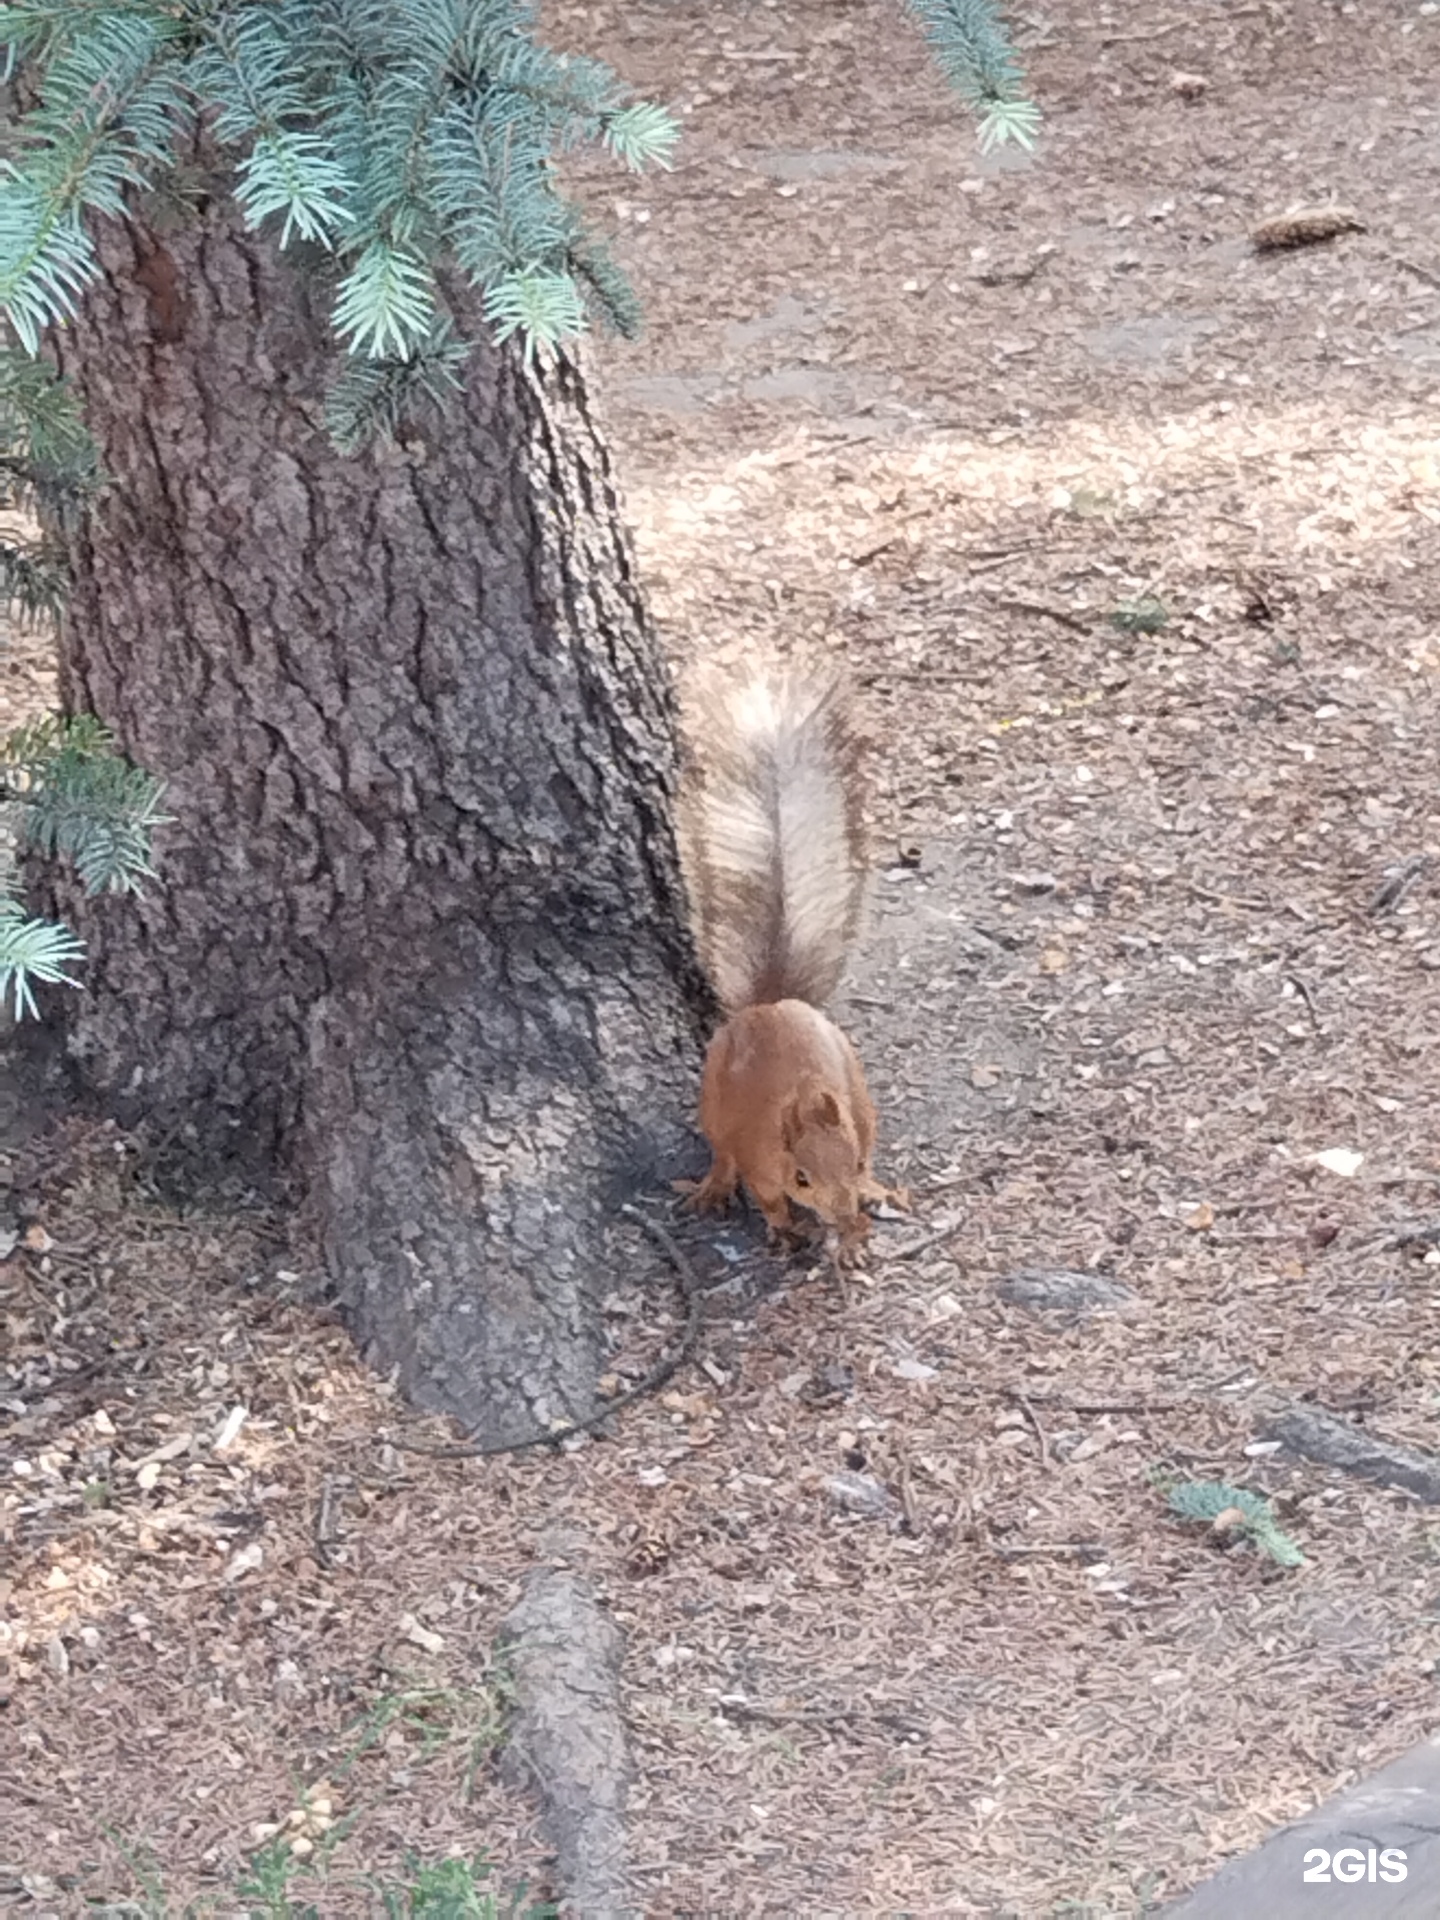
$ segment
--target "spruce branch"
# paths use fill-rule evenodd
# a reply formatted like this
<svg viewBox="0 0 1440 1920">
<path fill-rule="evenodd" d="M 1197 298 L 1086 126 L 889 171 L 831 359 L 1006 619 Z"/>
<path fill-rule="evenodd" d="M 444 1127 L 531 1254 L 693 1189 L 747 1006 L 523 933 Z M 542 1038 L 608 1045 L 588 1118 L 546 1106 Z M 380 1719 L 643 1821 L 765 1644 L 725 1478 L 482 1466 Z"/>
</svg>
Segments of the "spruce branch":
<svg viewBox="0 0 1440 1920">
<path fill-rule="evenodd" d="M 35 982 L 73 986 L 80 984 L 65 970 L 70 963 L 83 959 L 84 947 L 65 926 L 27 917 L 16 900 L 0 893 L 0 1006 L 13 993 L 15 1019 L 38 1015 L 31 985 Z"/>
<path fill-rule="evenodd" d="M 470 349 L 456 337 L 448 320 L 438 318 L 423 346 L 407 359 L 348 360 L 333 386 L 326 402 L 326 425 L 339 451 L 350 455 L 380 437 L 395 438 L 404 423 L 427 405 L 440 407 L 461 385 L 461 371 Z"/>
<path fill-rule="evenodd" d="M 433 282 L 425 262 L 415 252 L 378 238 L 368 246 L 341 282 L 334 313 L 335 329 L 355 353 L 366 353 L 370 359 L 411 357 L 422 345 L 436 322 Z"/>
<path fill-rule="evenodd" d="M 84 506 L 100 484 L 98 456 L 69 388 L 47 364 L 0 346 L 0 506 L 31 512 L 37 507 L 67 530 L 75 525 Z"/>
<path fill-rule="evenodd" d="M 125 188 L 147 185 L 156 169 L 169 163 L 183 103 L 175 74 L 160 64 L 163 47 L 175 32 L 175 21 L 160 7 L 85 8 L 53 26 L 41 75 L 40 101 L 22 121 L 24 166 L 4 161 L 5 188 L 0 194 L 0 304 L 26 351 L 34 355 L 44 326 L 73 317 L 79 298 L 97 270 L 93 249 L 81 221 L 84 213 L 122 213 Z M 16 42 L 13 20 L 21 8 L 0 11 L 0 44 L 13 59 Z"/>
<path fill-rule="evenodd" d="M 436 121 L 427 133 L 427 151 L 434 183 L 433 200 L 445 237 L 458 265 L 474 286 L 485 288 L 513 273 L 538 265 L 552 267 L 562 252 L 574 216 L 554 191 L 543 146 L 534 136 L 534 128 L 517 122 L 512 103 L 459 103 Z"/>
<path fill-rule="evenodd" d="M 0 47 L 6 48 L 11 67 L 20 58 L 48 60 L 56 56 L 77 37 L 89 32 L 99 20 L 125 15 L 164 24 L 167 9 L 155 0 L 19 0 L 19 4 L 0 4 Z"/>
<path fill-rule="evenodd" d="M 977 137 L 980 150 L 985 154 L 1009 142 L 1029 151 L 1037 145 L 1042 118 L 1040 110 L 1031 100 L 994 100 L 985 109 L 978 128 Z"/>
<path fill-rule="evenodd" d="M 283 251 L 297 234 L 303 240 L 325 246 L 332 245 L 340 229 L 354 219 L 344 200 L 350 184 L 342 169 L 324 151 L 318 135 L 280 130 L 261 134 L 237 171 L 236 198 L 249 225 L 257 227 L 274 214 L 284 214 L 278 244 Z"/>
<path fill-rule="evenodd" d="M 564 257 L 569 272 L 586 290 L 604 325 L 612 332 L 627 340 L 637 339 L 643 327 L 643 311 L 629 281 L 605 247 L 577 221 Z"/>
<path fill-rule="evenodd" d="M 629 168 L 668 164 L 678 128 L 658 106 L 637 101 L 602 62 L 561 56 L 536 41 L 525 0 L 38 0 L 0 7 L 0 51 L 32 68 L 39 104 L 25 116 L 0 203 L 0 306 L 26 353 L 35 354 L 45 327 L 71 319 L 97 269 L 85 222 L 92 212 L 121 212 L 129 188 L 149 185 L 176 165 L 180 134 L 201 115 L 212 138 L 235 153 L 235 199 L 248 225 L 276 222 L 281 247 L 301 238 L 338 256 L 334 327 L 359 359 L 408 362 L 420 354 L 437 316 L 435 274 L 452 260 L 488 301 L 506 337 L 537 319 L 536 343 L 548 345 L 584 324 L 580 284 L 598 295 L 607 322 L 632 324 L 614 267 L 571 273 L 576 216 L 553 179 L 554 154 L 583 142 L 598 143 Z"/>
<path fill-rule="evenodd" d="M 527 359 L 538 348 L 553 348 L 582 330 L 584 323 L 584 307 L 578 284 L 569 272 L 531 269 L 507 275 L 493 286 L 485 297 L 484 310 L 497 339 L 503 341 L 518 333 L 523 336 Z"/>
<path fill-rule="evenodd" d="M 1215 1525 L 1217 1521 L 1226 1523 L 1227 1530 L 1247 1539 L 1282 1567 L 1293 1568 L 1305 1565 L 1305 1557 L 1294 1541 L 1279 1528 L 1269 1501 L 1254 1492 L 1225 1483 L 1187 1480 L 1165 1484 L 1169 1507 L 1183 1518 Z"/>
<path fill-rule="evenodd" d="M 215 137 L 225 145 L 237 145 L 259 135 L 274 136 L 291 122 L 309 117 L 304 71 L 289 33 L 285 10 L 254 4 L 222 6 L 212 11 L 207 34 L 188 62 L 187 85 L 196 99 L 210 103 Z"/>
<path fill-rule="evenodd" d="M 250 227 L 273 227 L 280 248 L 301 240 L 334 256 L 333 327 L 355 361 L 373 363 L 375 378 L 351 380 L 329 409 L 348 439 L 363 418 L 394 424 L 406 393 L 426 398 L 427 345 L 444 315 L 438 288 L 454 266 L 477 291 L 497 337 L 550 348 L 583 328 L 587 307 L 623 334 L 638 330 L 638 306 L 620 271 L 558 188 L 555 157 L 581 144 L 597 145 L 628 169 L 670 166 L 679 127 L 658 104 L 637 100 L 603 62 L 561 55 L 538 41 L 529 0 L 19 0 L 0 6 L 0 54 L 36 98 L 0 164 L 0 312 L 26 355 L 35 356 L 46 328 L 72 318 L 98 269 L 88 231 L 93 214 L 124 212 L 135 189 L 165 188 L 197 123 L 231 160 L 236 204 Z M 1037 123 L 994 0 L 908 0 L 942 69 L 979 116 L 981 145 L 1033 142 Z"/>
<path fill-rule="evenodd" d="M 603 135 L 606 147 L 633 172 L 642 172 L 650 165 L 669 171 L 680 136 L 678 124 L 664 109 L 651 102 L 639 102 L 607 117 L 604 122 Z"/>
<path fill-rule="evenodd" d="M 90 716 L 67 720 L 52 716 L 0 737 L 0 1002 L 13 993 L 15 1018 L 35 1014 L 34 983 L 78 985 L 67 967 L 83 957 L 84 947 L 64 925 L 27 916 L 18 896 L 12 852 L 26 847 L 70 859 L 88 893 L 138 891 L 140 879 L 152 873 L 150 857 L 153 834 L 167 819 L 160 811 L 161 784 L 114 753 L 108 731 Z"/>
<path fill-rule="evenodd" d="M 115 753 L 108 732 L 90 716 L 66 720 L 53 717 L 12 732 L 0 745 L 0 799 L 17 809 L 16 832 L 21 843 L 48 857 L 61 856 L 70 859 L 88 893 L 138 891 L 141 880 L 152 875 L 150 852 L 154 831 L 169 820 L 160 810 L 164 787 L 150 775 Z"/>
<path fill-rule="evenodd" d="M 979 141 L 983 151 L 1012 140 L 1027 149 L 1035 144 L 1040 120 L 1039 110 L 1023 97 L 1023 77 L 1004 28 L 996 0 L 906 0 L 923 31 L 942 74 L 970 109 L 980 116 Z"/>
<path fill-rule="evenodd" d="M 48 204 L 34 183 L 22 179 L 11 163 L 0 160 L 0 307 L 27 353 L 38 354 L 41 334 L 45 326 L 74 319 L 80 297 L 97 272 L 93 246 L 71 213 Z"/>
<path fill-rule="evenodd" d="M 57 618 L 63 608 L 70 581 L 63 553 L 44 542 L 28 546 L 0 535 L 0 607 L 23 629 Z"/>
</svg>

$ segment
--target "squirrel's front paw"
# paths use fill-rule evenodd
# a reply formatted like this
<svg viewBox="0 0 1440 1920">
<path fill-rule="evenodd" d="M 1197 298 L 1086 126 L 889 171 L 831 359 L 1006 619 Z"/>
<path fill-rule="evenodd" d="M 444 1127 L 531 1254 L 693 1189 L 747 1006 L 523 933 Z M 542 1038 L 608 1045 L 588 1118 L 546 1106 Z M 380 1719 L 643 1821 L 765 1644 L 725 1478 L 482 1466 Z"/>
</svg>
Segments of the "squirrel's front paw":
<svg viewBox="0 0 1440 1920">
<path fill-rule="evenodd" d="M 831 1254 L 831 1265 L 837 1274 L 842 1275 L 864 1267 L 867 1245 L 863 1239 L 848 1240 L 842 1239 L 834 1244 Z"/>
<path fill-rule="evenodd" d="M 887 1188 L 872 1179 L 862 1183 L 860 1194 L 861 1203 L 868 1206 L 886 1205 L 903 1212 L 913 1211 L 913 1202 L 909 1189 L 903 1187 Z"/>
<path fill-rule="evenodd" d="M 838 1273 L 863 1264 L 871 1231 L 871 1221 L 865 1213 L 859 1213 L 855 1219 L 838 1230 L 833 1237 L 831 1245 L 831 1262 Z"/>
</svg>

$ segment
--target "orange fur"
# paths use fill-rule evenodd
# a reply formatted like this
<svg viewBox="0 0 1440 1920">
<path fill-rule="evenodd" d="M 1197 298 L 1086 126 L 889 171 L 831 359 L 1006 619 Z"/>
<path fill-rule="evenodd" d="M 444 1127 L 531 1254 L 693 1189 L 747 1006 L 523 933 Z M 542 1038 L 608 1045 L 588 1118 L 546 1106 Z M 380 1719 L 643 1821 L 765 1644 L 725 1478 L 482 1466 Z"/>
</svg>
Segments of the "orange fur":
<svg viewBox="0 0 1440 1920">
<path fill-rule="evenodd" d="M 870 1228 L 864 1204 L 907 1199 L 877 1184 L 871 1168 L 877 1118 L 854 1046 L 813 1002 L 834 988 L 859 919 L 865 872 L 857 746 L 837 687 L 793 680 L 774 686 L 761 682 L 712 700 L 691 735 L 696 759 L 683 813 L 687 872 L 700 921 L 700 946 L 730 1016 L 709 1044 L 702 1079 L 699 1121 L 714 1153 L 711 1168 L 689 1201 L 697 1210 L 723 1209 L 742 1182 L 778 1240 L 794 1243 L 805 1230 L 797 1208 L 837 1234 L 836 1260 L 846 1262 L 860 1252 Z"/>
</svg>

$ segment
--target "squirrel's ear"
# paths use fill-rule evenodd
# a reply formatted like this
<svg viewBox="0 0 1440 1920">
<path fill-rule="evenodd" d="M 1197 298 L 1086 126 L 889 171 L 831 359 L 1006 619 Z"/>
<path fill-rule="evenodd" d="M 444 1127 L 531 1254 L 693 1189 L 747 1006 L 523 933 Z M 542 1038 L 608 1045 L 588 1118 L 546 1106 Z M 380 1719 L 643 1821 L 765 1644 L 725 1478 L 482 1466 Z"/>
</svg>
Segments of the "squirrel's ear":
<svg viewBox="0 0 1440 1920">
<path fill-rule="evenodd" d="M 817 1099 L 811 1109 L 809 1117 L 814 1124 L 829 1128 L 839 1128 L 841 1124 L 841 1115 L 838 1103 L 833 1093 L 827 1089 Z"/>
</svg>

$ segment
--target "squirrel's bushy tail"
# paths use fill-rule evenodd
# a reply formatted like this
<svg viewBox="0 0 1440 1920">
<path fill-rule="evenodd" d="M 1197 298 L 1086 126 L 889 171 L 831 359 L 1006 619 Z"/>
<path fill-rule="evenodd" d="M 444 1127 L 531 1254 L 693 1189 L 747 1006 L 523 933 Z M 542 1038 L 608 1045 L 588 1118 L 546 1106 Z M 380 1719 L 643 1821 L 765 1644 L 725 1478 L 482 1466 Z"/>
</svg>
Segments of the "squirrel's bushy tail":
<svg viewBox="0 0 1440 1920">
<path fill-rule="evenodd" d="M 821 1006 L 834 991 L 860 924 L 865 878 L 860 747 L 839 682 L 794 674 L 727 683 L 708 681 L 691 686 L 687 700 L 687 769 L 680 805 L 681 844 L 702 961 L 725 1011 L 792 997 Z"/>
</svg>

